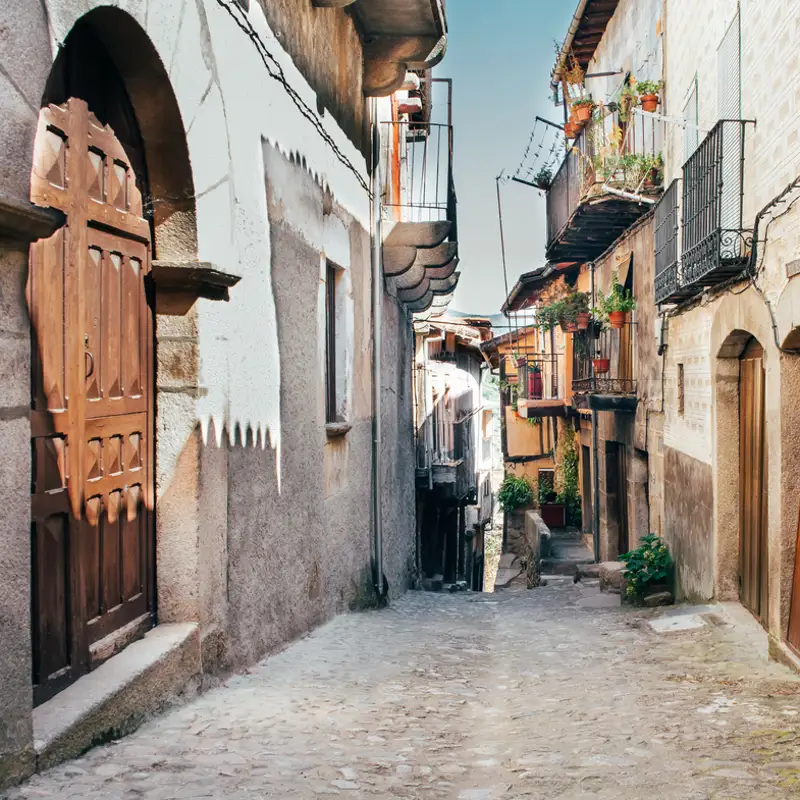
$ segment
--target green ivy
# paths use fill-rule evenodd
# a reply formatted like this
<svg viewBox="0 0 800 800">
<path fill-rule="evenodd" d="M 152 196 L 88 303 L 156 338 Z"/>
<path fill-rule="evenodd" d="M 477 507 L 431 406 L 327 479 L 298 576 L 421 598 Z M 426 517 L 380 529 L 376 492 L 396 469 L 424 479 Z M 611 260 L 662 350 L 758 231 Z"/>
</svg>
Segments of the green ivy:
<svg viewBox="0 0 800 800">
<path fill-rule="evenodd" d="M 502 509 L 507 512 L 512 511 L 518 508 L 530 505 L 533 501 L 534 496 L 532 484 L 528 478 L 524 476 L 520 477 L 510 474 L 505 477 L 498 493 L 498 501 Z"/>
<path fill-rule="evenodd" d="M 566 521 L 568 526 L 581 527 L 582 521 L 582 511 L 579 487 L 579 478 L 578 457 L 574 435 L 566 436 L 564 442 L 560 467 L 560 479 L 561 491 L 558 497 L 558 502 L 565 504 L 566 514 Z"/>
</svg>

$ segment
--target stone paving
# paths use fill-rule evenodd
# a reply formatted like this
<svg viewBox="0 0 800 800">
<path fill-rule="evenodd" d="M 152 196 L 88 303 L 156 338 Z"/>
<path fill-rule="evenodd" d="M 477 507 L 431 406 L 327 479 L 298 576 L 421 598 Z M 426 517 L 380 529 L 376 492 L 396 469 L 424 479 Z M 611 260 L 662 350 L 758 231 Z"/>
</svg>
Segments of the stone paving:
<svg viewBox="0 0 800 800">
<path fill-rule="evenodd" d="M 613 798 L 617 800 L 720 800 L 791 797 L 800 792 L 800 683 L 787 669 L 761 660 L 741 631 L 712 616 L 702 628 L 658 635 L 646 622 L 659 612 L 604 608 L 596 586 L 549 578 L 548 586 L 531 591 L 449 595 L 412 593 L 387 610 L 341 617 L 251 671 L 143 726 L 132 737 L 94 749 L 83 758 L 36 777 L 8 797 L 123 798 L 134 800 L 305 798 L 452 798 L 456 800 L 504 800 L 514 798 Z"/>
</svg>

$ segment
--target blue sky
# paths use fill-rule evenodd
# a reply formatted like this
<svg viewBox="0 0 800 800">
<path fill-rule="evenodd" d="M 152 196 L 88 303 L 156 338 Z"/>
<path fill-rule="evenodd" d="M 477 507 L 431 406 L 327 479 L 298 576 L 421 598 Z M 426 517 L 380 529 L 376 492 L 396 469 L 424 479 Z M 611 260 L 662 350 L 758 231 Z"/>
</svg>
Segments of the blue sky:
<svg viewBox="0 0 800 800">
<path fill-rule="evenodd" d="M 564 39 L 578 0 L 451 0 L 447 4 L 449 39 L 447 56 L 436 71 L 436 76 L 454 78 L 455 174 L 459 204 L 459 242 L 461 279 L 451 308 L 471 313 L 490 314 L 498 311 L 505 297 L 499 235 L 495 178 L 503 169 L 513 174 L 523 156 L 537 114 L 558 122 L 563 111 L 553 105 L 549 92 L 549 74 L 555 60 L 555 41 Z M 538 191 L 512 182 L 501 187 L 506 238 L 509 286 L 513 286 L 519 274 L 539 266 L 544 261 L 545 217 L 544 199 Z M 544 127 L 538 126 L 533 151 L 538 147 Z M 549 151 L 553 139 L 548 136 L 543 153 Z"/>
</svg>

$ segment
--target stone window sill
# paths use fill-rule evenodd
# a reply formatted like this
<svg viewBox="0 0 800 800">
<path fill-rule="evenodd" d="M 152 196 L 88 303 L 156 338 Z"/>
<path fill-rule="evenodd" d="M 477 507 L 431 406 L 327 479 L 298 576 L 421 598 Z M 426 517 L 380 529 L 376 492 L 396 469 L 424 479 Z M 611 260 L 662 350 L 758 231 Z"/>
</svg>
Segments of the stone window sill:
<svg viewBox="0 0 800 800">
<path fill-rule="evenodd" d="M 342 422 L 326 423 L 326 433 L 328 438 L 333 438 L 345 436 L 352 428 L 351 424 Z"/>
</svg>

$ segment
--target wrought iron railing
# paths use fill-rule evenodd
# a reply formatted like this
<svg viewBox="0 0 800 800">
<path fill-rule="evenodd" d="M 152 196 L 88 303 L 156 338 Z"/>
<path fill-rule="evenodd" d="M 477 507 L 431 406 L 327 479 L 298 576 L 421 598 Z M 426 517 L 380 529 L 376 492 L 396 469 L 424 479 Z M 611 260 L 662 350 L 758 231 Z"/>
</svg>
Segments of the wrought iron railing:
<svg viewBox="0 0 800 800">
<path fill-rule="evenodd" d="M 637 324 L 633 321 L 627 321 L 621 329 L 605 328 L 596 339 L 590 331 L 573 334 L 573 382 L 572 386 L 574 394 L 606 394 L 635 395 L 637 391 L 637 348 L 636 344 Z"/>
<path fill-rule="evenodd" d="M 752 229 L 743 226 L 744 154 L 745 129 L 748 122 L 739 120 L 721 120 L 709 133 L 683 167 L 682 276 L 685 285 L 714 285 L 742 271 L 752 244 Z"/>
<path fill-rule="evenodd" d="M 450 235 L 451 242 L 456 240 L 457 202 L 453 173 L 453 126 L 449 124 L 403 120 L 382 123 L 384 129 L 382 138 L 387 176 L 383 206 L 384 217 L 397 222 L 427 222 L 450 221 L 453 225 Z"/>
<path fill-rule="evenodd" d="M 655 237 L 655 300 L 657 304 L 664 303 L 677 295 L 680 289 L 679 238 L 679 221 L 680 209 L 679 180 L 675 179 L 669 186 L 656 206 L 654 223 Z"/>
<path fill-rule="evenodd" d="M 547 196 L 547 234 L 549 246 L 566 226 L 575 211 L 582 202 L 605 193 L 623 193 L 634 197 L 644 193 L 655 193 L 661 189 L 661 157 L 664 141 L 664 123 L 655 117 L 631 112 L 626 121 L 621 121 L 618 113 L 607 110 L 587 124 L 569 148 L 562 164 L 552 181 Z"/>
<path fill-rule="evenodd" d="M 557 355 L 547 354 L 530 354 L 521 358 L 517 361 L 518 379 L 517 390 L 519 398 L 527 400 L 556 400 L 561 398 L 559 383 L 558 360 Z"/>
</svg>

